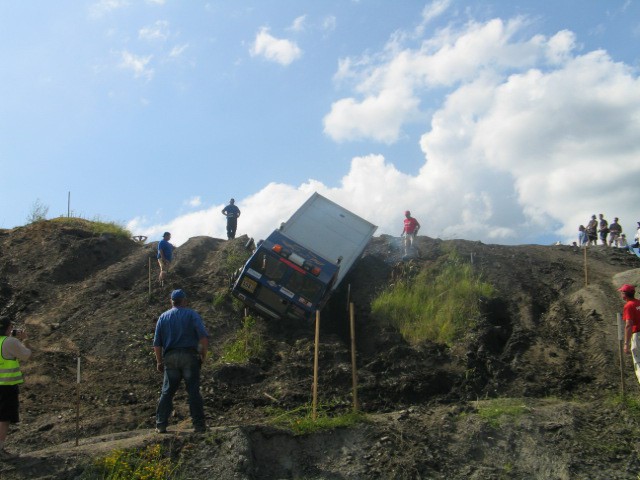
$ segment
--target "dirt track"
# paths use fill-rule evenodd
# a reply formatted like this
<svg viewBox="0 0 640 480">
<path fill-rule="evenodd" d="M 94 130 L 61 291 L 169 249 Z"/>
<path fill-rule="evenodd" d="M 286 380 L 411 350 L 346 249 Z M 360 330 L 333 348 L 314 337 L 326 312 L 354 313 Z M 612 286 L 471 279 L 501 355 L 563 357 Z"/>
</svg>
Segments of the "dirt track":
<svg viewBox="0 0 640 480">
<path fill-rule="evenodd" d="M 151 354 L 151 337 L 157 316 L 168 307 L 168 293 L 175 287 L 184 288 L 213 335 L 213 358 L 241 326 L 242 312 L 229 300 L 213 302 L 225 294 L 230 268 L 244 252 L 245 237 L 230 242 L 204 237 L 193 238 L 178 249 L 175 269 L 164 288 L 155 281 L 156 265 L 152 259 L 152 280 L 149 292 L 149 266 L 156 244 L 141 245 L 129 240 L 91 234 L 80 221 L 74 228 L 51 221 L 0 232 L 0 314 L 13 316 L 27 327 L 35 357 L 23 366 L 28 381 L 22 388 L 22 423 L 11 431 L 9 448 L 23 452 L 23 459 L 0 466 L 1 479 L 76 478 L 89 458 L 118 448 L 162 441 L 187 464 L 187 478 L 336 478 L 445 478 L 636 479 L 640 470 L 640 415 L 614 401 L 620 389 L 615 313 L 622 307 L 614 286 L 626 282 L 640 284 L 640 258 L 603 246 L 588 250 L 586 287 L 583 251 L 569 246 L 499 246 L 458 240 L 442 241 L 419 236 L 422 258 L 399 266 L 401 253 L 391 237 L 376 237 L 322 314 L 320 373 L 320 399 L 338 410 L 350 408 L 351 371 L 346 309 L 346 284 L 351 283 L 351 298 L 356 304 L 359 398 L 369 421 L 353 428 L 301 436 L 268 425 L 267 407 L 276 406 L 291 410 L 310 401 L 313 352 L 313 327 L 259 319 L 268 352 L 245 365 L 205 365 L 203 376 L 205 407 L 211 431 L 206 437 L 192 436 L 183 393 L 176 398 L 176 417 L 169 436 L 159 437 L 150 433 L 161 380 Z M 497 298 L 485 303 L 479 324 L 452 348 L 431 343 L 410 346 L 395 332 L 376 324 L 369 314 L 370 299 L 398 274 L 411 274 L 410 269 L 429 268 L 452 247 L 499 290 Z M 489 420 L 480 414 L 498 398 L 511 400 L 520 413 Z M 76 448 L 75 385 L 78 352 L 82 359 L 80 446 Z M 640 389 L 628 363 L 624 375 L 629 396 L 637 399 Z"/>
</svg>

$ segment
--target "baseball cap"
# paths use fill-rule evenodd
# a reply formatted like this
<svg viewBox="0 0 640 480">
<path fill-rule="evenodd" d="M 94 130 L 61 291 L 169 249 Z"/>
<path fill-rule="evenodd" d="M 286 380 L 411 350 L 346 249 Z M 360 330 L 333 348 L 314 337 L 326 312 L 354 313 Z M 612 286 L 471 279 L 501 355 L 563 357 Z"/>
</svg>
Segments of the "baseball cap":
<svg viewBox="0 0 640 480">
<path fill-rule="evenodd" d="M 619 291 L 627 293 L 635 293 L 635 287 L 632 285 L 628 284 L 624 284 L 617 290 Z"/>
<path fill-rule="evenodd" d="M 175 289 L 177 290 L 173 290 L 171 294 L 171 299 L 174 300 L 179 299 L 186 298 L 186 296 L 185 292 L 181 289 Z"/>
</svg>

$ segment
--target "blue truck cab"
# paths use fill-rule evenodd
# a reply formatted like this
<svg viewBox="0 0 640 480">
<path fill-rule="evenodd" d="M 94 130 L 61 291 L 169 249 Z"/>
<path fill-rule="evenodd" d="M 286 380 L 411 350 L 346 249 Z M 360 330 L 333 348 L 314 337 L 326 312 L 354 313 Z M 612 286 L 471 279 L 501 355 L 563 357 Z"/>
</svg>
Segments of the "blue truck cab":
<svg viewBox="0 0 640 480">
<path fill-rule="evenodd" d="M 324 306 L 332 293 L 362 253 L 377 227 L 315 192 L 290 218 L 264 240 L 259 242 L 256 249 L 240 271 L 232 286 L 232 294 L 248 306 L 274 318 L 309 319 Z"/>
<path fill-rule="evenodd" d="M 243 268 L 233 289 L 233 294 L 246 304 L 274 318 L 288 317 L 295 319 L 309 319 L 317 309 L 322 308 L 337 277 L 339 266 L 319 256 L 288 238 L 278 231 L 274 231 L 257 248 Z"/>
</svg>

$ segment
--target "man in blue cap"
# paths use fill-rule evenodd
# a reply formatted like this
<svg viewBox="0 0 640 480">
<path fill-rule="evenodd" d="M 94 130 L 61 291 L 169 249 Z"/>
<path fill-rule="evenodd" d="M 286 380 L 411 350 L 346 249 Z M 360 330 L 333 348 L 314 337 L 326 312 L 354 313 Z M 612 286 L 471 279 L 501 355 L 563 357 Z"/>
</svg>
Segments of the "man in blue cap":
<svg viewBox="0 0 640 480">
<path fill-rule="evenodd" d="M 190 308 L 186 308 L 186 293 L 181 289 L 176 289 L 171 294 L 172 308 L 160 315 L 156 325 L 153 343 L 158 372 L 164 373 L 164 377 L 161 395 L 157 406 L 156 419 L 156 433 L 166 433 L 167 429 L 168 419 L 173 409 L 173 397 L 180 385 L 181 380 L 184 379 L 188 398 L 190 413 L 195 432 L 202 433 L 206 431 L 206 427 L 203 402 L 200 392 L 200 369 L 207 356 L 209 334 L 199 314 Z"/>
</svg>

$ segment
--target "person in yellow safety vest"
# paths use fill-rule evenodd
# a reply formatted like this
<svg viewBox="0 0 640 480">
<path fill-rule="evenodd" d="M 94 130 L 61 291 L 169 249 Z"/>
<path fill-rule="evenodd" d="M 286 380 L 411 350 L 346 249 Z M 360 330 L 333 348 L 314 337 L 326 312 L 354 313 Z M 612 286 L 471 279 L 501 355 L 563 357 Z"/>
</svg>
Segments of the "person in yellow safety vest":
<svg viewBox="0 0 640 480">
<path fill-rule="evenodd" d="M 31 355 L 31 351 L 22 343 L 26 338 L 25 330 L 15 330 L 13 323 L 8 317 L 2 317 L 0 321 L 0 461 L 6 461 L 18 457 L 4 449 L 10 423 L 19 423 L 19 384 L 24 382 L 20 367 L 19 361 L 28 359 Z"/>
</svg>

